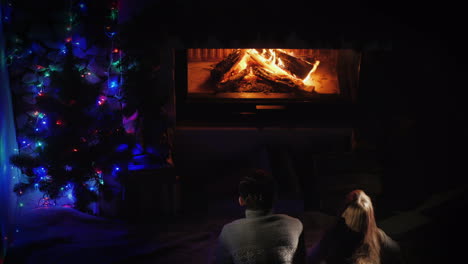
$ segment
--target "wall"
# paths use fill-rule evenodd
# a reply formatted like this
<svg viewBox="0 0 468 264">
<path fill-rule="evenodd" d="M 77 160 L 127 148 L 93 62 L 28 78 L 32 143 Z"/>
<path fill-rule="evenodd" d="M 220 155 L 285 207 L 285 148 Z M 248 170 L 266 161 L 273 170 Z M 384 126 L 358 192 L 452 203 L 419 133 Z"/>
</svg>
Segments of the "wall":
<svg viewBox="0 0 468 264">
<path fill-rule="evenodd" d="M 12 231 L 14 220 L 16 206 L 14 194 L 12 190 L 15 178 L 19 177 L 19 171 L 11 166 L 9 162 L 9 157 L 17 152 L 17 146 L 12 104 L 9 81 L 6 63 L 3 26 L 2 19 L 0 19 L 0 138 L 0 225 L 0 261 L 6 251 L 5 245 L 9 242 L 7 238 L 12 238 Z M 2 12 L 2 8 L 0 5 L 0 17 L 3 18 Z"/>
<path fill-rule="evenodd" d="M 307 206 L 316 208 L 319 202 L 318 191 L 320 187 L 314 174 L 314 160 L 316 155 L 327 153 L 341 153 L 350 151 L 351 141 L 351 129 L 347 127 L 337 128 L 292 128 L 266 127 L 261 129 L 253 127 L 235 127 L 185 126 L 181 125 L 176 127 L 174 150 L 174 160 L 184 188 L 182 194 L 188 206 L 193 203 L 209 203 L 219 199 L 229 199 L 237 197 L 237 185 L 244 169 L 251 168 L 261 168 L 271 172 L 281 186 L 279 190 L 281 199 L 292 199 L 307 200 Z"/>
</svg>

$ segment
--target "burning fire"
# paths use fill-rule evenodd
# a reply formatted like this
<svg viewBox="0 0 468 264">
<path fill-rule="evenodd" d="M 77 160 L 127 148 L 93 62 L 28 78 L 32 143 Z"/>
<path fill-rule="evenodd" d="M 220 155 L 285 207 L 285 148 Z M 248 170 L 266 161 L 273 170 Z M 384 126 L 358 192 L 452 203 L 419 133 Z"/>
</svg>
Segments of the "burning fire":
<svg viewBox="0 0 468 264">
<path fill-rule="evenodd" d="M 302 61 L 312 67 L 304 79 L 298 77 L 290 71 L 279 55 L 279 52 L 285 53 L 296 58 L 293 54 L 281 49 L 262 49 L 261 53 L 255 49 L 247 49 L 240 60 L 227 72 L 224 75 L 221 79 L 221 84 L 229 81 L 231 76 L 234 76 L 247 69 L 248 74 L 243 77 L 245 79 L 250 79 L 255 78 L 254 67 L 258 67 L 279 79 L 289 79 L 292 83 L 292 85 L 296 85 L 307 91 L 313 91 L 313 80 L 312 76 L 321 62 L 317 60 L 313 63 L 300 59 Z"/>
</svg>

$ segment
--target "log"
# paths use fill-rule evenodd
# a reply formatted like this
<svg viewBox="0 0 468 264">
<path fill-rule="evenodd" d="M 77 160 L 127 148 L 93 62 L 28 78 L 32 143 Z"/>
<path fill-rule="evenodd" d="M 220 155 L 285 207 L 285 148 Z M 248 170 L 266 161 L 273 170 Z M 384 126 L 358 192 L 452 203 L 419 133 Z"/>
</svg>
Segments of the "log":
<svg viewBox="0 0 468 264">
<path fill-rule="evenodd" d="M 306 61 L 300 58 L 297 58 L 279 50 L 276 50 L 276 54 L 283 62 L 285 66 L 284 69 L 286 70 L 300 79 L 302 79 L 306 78 L 308 74 L 312 69 L 314 67 L 312 63 Z"/>
<path fill-rule="evenodd" d="M 279 83 L 287 86 L 293 88 L 298 85 L 293 81 L 293 80 L 289 78 L 271 74 L 262 68 L 260 67 L 254 67 L 253 70 L 254 74 L 259 78 L 273 82 Z"/>
<path fill-rule="evenodd" d="M 284 65 L 280 68 L 284 70 L 282 74 L 280 69 L 273 69 L 269 63 L 264 60 L 257 54 L 253 51 L 238 49 L 216 65 L 211 72 L 211 77 L 215 84 L 216 92 L 277 92 L 281 93 L 303 91 L 303 84 L 301 79 L 305 78 L 313 67 L 313 64 L 299 58 L 296 58 L 280 50 L 275 50 L 276 54 L 276 58 L 281 58 Z M 245 55 L 247 67 L 239 71 L 236 66 Z M 264 58 L 268 59 L 267 54 Z M 295 75 L 297 78 L 290 76 Z"/>
<path fill-rule="evenodd" d="M 237 89 L 242 85 L 240 85 L 244 78 L 248 73 L 248 69 L 244 69 L 246 70 L 241 71 L 235 75 L 231 76 L 226 80 L 222 82 L 218 82 L 216 85 L 216 91 L 219 92 L 237 92 L 236 89 Z"/>
<path fill-rule="evenodd" d="M 254 66 L 251 68 L 254 76 L 253 78 L 248 78 L 247 76 L 250 72 L 250 67 L 241 71 L 237 74 L 230 77 L 223 82 L 218 83 L 217 88 L 217 92 L 266 92 L 287 93 L 299 88 L 299 86 L 290 79 L 276 75 L 270 73 L 259 66 Z"/>
<path fill-rule="evenodd" d="M 245 50 L 238 49 L 233 52 L 227 57 L 215 65 L 211 72 L 211 77 L 213 81 L 217 82 L 221 80 L 225 73 L 226 73 L 242 58 L 245 53 Z"/>
</svg>

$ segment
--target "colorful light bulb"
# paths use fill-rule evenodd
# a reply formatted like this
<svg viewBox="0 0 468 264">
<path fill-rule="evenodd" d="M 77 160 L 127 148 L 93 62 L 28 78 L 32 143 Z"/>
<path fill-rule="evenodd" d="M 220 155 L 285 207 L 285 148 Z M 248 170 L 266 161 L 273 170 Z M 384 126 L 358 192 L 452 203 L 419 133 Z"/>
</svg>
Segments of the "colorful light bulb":
<svg viewBox="0 0 468 264">
<path fill-rule="evenodd" d="M 110 88 L 117 88 L 118 86 L 118 82 L 116 81 L 111 81 L 110 84 Z"/>
</svg>

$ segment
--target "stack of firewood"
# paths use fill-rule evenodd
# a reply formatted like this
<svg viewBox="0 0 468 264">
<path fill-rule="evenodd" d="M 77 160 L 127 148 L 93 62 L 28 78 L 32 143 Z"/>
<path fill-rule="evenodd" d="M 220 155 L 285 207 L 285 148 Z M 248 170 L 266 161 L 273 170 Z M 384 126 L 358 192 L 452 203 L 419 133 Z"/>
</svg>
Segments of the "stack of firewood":
<svg viewBox="0 0 468 264">
<path fill-rule="evenodd" d="M 215 65 L 211 72 L 211 78 L 215 83 L 218 92 L 244 92 L 289 93 L 299 91 L 314 91 L 310 86 L 305 89 L 305 85 L 303 81 L 309 74 L 314 67 L 314 63 L 293 56 L 282 50 L 277 49 L 273 50 L 245 49 L 238 49 L 233 51 L 230 55 Z"/>
</svg>

